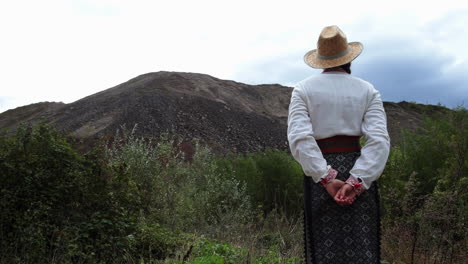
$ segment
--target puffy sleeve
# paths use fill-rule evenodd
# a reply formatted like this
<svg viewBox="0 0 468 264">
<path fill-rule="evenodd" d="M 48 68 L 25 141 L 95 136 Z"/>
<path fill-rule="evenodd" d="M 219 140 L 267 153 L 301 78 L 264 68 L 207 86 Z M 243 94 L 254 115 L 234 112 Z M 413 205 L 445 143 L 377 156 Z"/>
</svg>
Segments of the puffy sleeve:
<svg viewBox="0 0 468 264">
<path fill-rule="evenodd" d="M 301 87 L 298 85 L 293 88 L 289 107 L 287 135 L 291 152 L 296 161 L 301 165 L 305 175 L 312 177 L 313 181 L 317 183 L 328 174 L 330 167 L 327 163 L 322 154 L 314 137 L 314 133 L 311 121 L 308 112 L 306 101 L 301 94 Z"/>
<path fill-rule="evenodd" d="M 390 150 L 390 139 L 387 130 L 386 116 L 380 94 L 377 90 L 372 87 L 369 97 L 367 110 L 364 115 L 361 129 L 366 141 L 365 145 L 361 150 L 361 155 L 357 160 L 350 172 L 351 176 L 359 180 L 363 184 L 364 188 L 369 189 L 373 181 L 377 180 L 383 172 Z"/>
</svg>

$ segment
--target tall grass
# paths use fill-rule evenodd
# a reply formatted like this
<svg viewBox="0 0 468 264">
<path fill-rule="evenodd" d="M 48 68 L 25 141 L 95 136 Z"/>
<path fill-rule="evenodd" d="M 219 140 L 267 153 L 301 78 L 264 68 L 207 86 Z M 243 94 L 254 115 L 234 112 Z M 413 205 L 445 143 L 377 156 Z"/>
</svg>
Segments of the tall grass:
<svg viewBox="0 0 468 264">
<path fill-rule="evenodd" d="M 152 140 L 134 137 L 134 131 L 122 129 L 109 141 L 104 141 L 93 150 L 83 155 L 76 152 L 64 137 L 45 125 L 35 127 L 19 129 L 15 136 L 1 135 L 0 141 L 0 263 L 301 263 L 303 254 L 302 191 L 302 172 L 300 167 L 285 150 L 269 150 L 246 154 L 232 154 L 222 157 L 213 155 L 209 148 L 194 141 L 195 154 L 187 157 L 176 138 L 166 134 Z M 467 136 L 467 110 L 460 109 L 451 114 L 435 120 L 428 119 L 420 131 L 406 134 L 402 144 L 393 147 L 386 169 L 380 180 L 382 214 L 383 258 L 392 263 L 463 263 L 467 250 L 467 190 L 468 185 Z"/>
</svg>

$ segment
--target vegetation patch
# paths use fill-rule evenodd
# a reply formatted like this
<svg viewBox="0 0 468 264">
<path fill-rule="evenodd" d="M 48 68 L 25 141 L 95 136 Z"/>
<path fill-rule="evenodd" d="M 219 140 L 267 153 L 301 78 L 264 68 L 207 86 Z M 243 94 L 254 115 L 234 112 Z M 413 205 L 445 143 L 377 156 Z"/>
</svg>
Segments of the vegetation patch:
<svg viewBox="0 0 468 264">
<path fill-rule="evenodd" d="M 303 246 L 302 219 L 302 169 L 286 151 L 271 149 L 245 154 L 213 155 L 210 149 L 194 141 L 196 152 L 190 159 L 186 158 L 170 134 L 152 140 L 136 137 L 134 131 L 123 129 L 114 136 L 112 141 L 103 141 L 86 154 L 80 154 L 71 146 L 76 144 L 44 124 L 33 127 L 22 126 L 14 135 L 0 135 L 0 258 L 1 263 L 302 263 Z M 427 119 L 419 131 L 405 132 L 400 144 L 393 146 L 387 166 L 379 182 L 382 212 L 382 254 L 389 263 L 461 263 L 467 258 L 468 150 L 468 115 L 466 109 L 460 108 L 439 118 Z"/>
</svg>

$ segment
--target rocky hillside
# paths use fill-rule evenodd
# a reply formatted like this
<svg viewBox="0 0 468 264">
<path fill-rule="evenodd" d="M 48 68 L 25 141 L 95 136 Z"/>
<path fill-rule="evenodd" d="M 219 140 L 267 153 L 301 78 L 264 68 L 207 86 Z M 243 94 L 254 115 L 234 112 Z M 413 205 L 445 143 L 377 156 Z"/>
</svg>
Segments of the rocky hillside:
<svg viewBox="0 0 468 264">
<path fill-rule="evenodd" d="M 185 139 L 199 138 L 216 149 L 236 151 L 250 151 L 263 147 L 287 148 L 286 125 L 289 100 L 292 88 L 279 85 L 250 85 L 228 80 L 222 80 L 203 74 L 172 72 L 155 72 L 141 75 L 117 86 L 89 96 L 69 104 L 47 102 L 34 104 L 13 109 L 0 114 L 0 128 L 12 132 L 21 123 L 35 123 L 43 120 L 52 124 L 69 135 L 85 140 L 93 140 L 101 136 L 114 134 L 123 124 L 129 129 L 137 124 L 137 134 L 148 137 L 156 137 L 163 132 L 169 132 Z M 409 103 L 386 103 L 385 107 L 387 112 L 389 130 L 393 141 L 397 141 L 402 128 L 414 129 L 421 124 L 422 115 L 445 111 L 444 107 L 420 105 Z"/>
</svg>

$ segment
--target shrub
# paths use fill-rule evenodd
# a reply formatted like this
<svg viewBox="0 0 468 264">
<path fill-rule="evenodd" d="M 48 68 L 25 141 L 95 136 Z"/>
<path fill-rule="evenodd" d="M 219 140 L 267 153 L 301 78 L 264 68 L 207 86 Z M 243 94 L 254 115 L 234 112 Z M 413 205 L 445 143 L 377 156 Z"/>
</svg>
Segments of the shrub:
<svg viewBox="0 0 468 264">
<path fill-rule="evenodd" d="M 466 191 L 468 179 L 468 111 L 462 107 L 443 116 L 431 119 L 426 118 L 423 126 L 417 132 L 406 132 L 401 144 L 392 148 L 391 154 L 385 170 L 380 180 L 383 211 L 384 233 L 389 235 L 389 240 L 396 239 L 390 234 L 398 231 L 402 243 L 406 243 L 407 247 L 399 247 L 408 249 L 406 261 L 413 262 L 419 254 L 424 259 L 436 262 L 451 262 L 461 258 L 466 250 L 466 242 L 468 231 L 465 224 L 468 214 L 467 206 L 468 198 Z"/>
<path fill-rule="evenodd" d="M 109 164 L 120 171 L 134 182 L 141 200 L 144 216 L 158 224 L 166 225 L 175 230 L 191 231 L 204 230 L 218 226 L 229 227 L 236 226 L 250 221 L 252 211 L 250 199 L 242 182 L 229 175 L 219 173 L 218 166 L 209 149 L 196 143 L 197 152 L 192 158 L 191 162 L 186 162 L 182 152 L 178 151 L 177 144 L 175 139 L 165 135 L 154 141 L 134 137 L 133 132 L 124 131 L 114 139 L 114 144 L 107 144 L 106 153 Z"/>
<path fill-rule="evenodd" d="M 2 147 L 0 154 L 0 209 L 2 213 L 0 217 L 1 248 L 0 253 L 4 259 L 20 259 L 25 262 L 46 262 L 89 258 L 113 259 L 117 257 L 115 253 L 126 247 L 125 234 L 133 228 L 134 201 L 129 193 L 129 184 L 125 179 L 113 178 L 106 178 L 106 171 L 99 166 L 100 160 L 89 160 L 75 152 L 63 137 L 46 125 L 40 125 L 36 127 L 21 127 L 13 139 L 5 136 L 0 139 Z"/>
<path fill-rule="evenodd" d="M 252 197 L 253 202 L 263 210 L 265 214 L 277 208 L 289 213 L 292 215 L 302 210 L 303 176 L 302 168 L 286 151 L 269 149 L 264 152 L 258 152 L 237 156 L 228 156 L 226 159 L 218 161 L 220 169 L 222 174 L 230 174 L 240 181 L 247 183 L 247 192 Z"/>
</svg>

